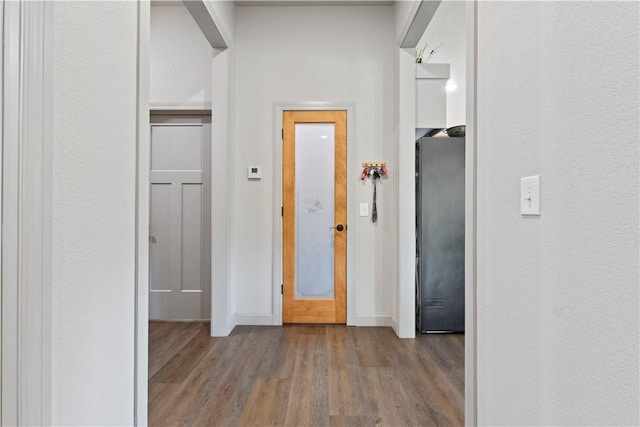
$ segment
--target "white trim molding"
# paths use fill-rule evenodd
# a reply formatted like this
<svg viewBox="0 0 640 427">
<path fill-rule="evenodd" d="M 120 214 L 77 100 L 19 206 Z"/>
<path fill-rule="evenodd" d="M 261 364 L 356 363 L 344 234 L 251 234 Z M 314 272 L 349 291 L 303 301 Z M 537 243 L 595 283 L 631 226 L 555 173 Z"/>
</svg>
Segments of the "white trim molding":
<svg viewBox="0 0 640 427">
<path fill-rule="evenodd" d="M 232 302 L 234 289 L 232 285 L 232 252 L 234 221 L 234 162 L 235 157 L 233 141 L 234 137 L 233 70 L 233 60 L 231 48 L 220 52 L 215 52 L 212 61 L 212 91 L 211 160 L 216 159 L 215 164 L 211 164 L 211 170 L 216 172 L 215 185 L 211 185 L 211 230 L 212 234 L 211 247 L 211 336 L 227 336 L 235 325 Z"/>
<path fill-rule="evenodd" d="M 465 373 L 465 425 L 470 426 L 478 425 L 477 412 L 477 268 L 477 123 L 477 21 L 477 3 L 470 0 L 467 4 L 467 54 L 466 85 L 467 89 L 466 106 L 467 123 L 466 128 L 466 141 L 465 148 L 466 152 L 465 226 Z"/>
<path fill-rule="evenodd" d="M 273 325 L 275 316 L 270 313 L 265 314 L 257 313 L 237 313 L 234 315 L 235 325 L 245 325 L 264 326 Z"/>
<path fill-rule="evenodd" d="M 386 315 L 354 315 L 352 321 L 351 326 L 368 327 L 394 327 L 395 321 L 392 316 Z"/>
<path fill-rule="evenodd" d="M 397 317 L 396 334 L 402 338 L 415 338 L 415 291 L 416 245 L 415 232 L 416 228 L 415 183 L 415 139 L 416 109 L 415 58 L 413 49 L 406 49 L 398 48 L 398 137 L 398 153 L 397 203 L 396 207 L 398 220 L 397 229 L 398 246 L 397 255 L 398 264 L 397 297 Z"/>
<path fill-rule="evenodd" d="M 273 262 L 272 266 L 273 294 L 272 299 L 273 325 L 282 325 L 282 297 L 281 293 L 282 277 L 282 233 L 283 229 L 281 211 L 283 201 L 282 186 L 282 166 L 283 144 L 282 137 L 283 111 L 347 111 L 347 170 L 359 169 L 360 165 L 356 162 L 356 136 L 355 132 L 356 114 L 356 106 L 354 102 L 275 102 L 274 107 L 274 147 L 273 170 L 274 181 L 273 228 Z M 355 264 L 356 256 L 355 231 L 347 234 L 347 325 L 356 325 L 357 317 L 355 312 L 356 308 Z M 358 210 L 357 197 L 357 179 L 348 174 L 347 187 L 347 224 L 356 224 Z"/>
<path fill-rule="evenodd" d="M 51 178 L 52 157 L 51 136 L 52 97 L 50 81 L 52 74 L 50 55 L 52 6 L 43 1 L 21 1 L 4 3 L 5 20 L 3 52 L 4 56 L 3 166 L 2 295 L 2 425 L 46 425 L 51 423 L 51 198 L 52 193 Z"/>
<path fill-rule="evenodd" d="M 3 39 L 3 103 L 2 192 L 2 315 L 2 379 L 1 388 L 2 404 L 0 425 L 18 425 L 18 392 L 19 388 L 18 361 L 19 357 L 18 344 L 18 321 L 19 315 L 18 300 L 18 202 L 19 180 L 20 110 L 20 2 L 5 2 L 4 7 L 4 17 L 5 21 Z"/>
<path fill-rule="evenodd" d="M 149 237 L 150 181 L 150 119 L 149 115 L 150 79 L 150 0 L 139 0 L 138 4 L 137 65 L 137 122 L 136 171 L 136 224 L 135 231 L 136 235 L 135 260 L 135 338 L 134 361 L 134 417 L 133 424 L 137 426 L 146 426 L 148 422 L 148 353 L 149 291 L 149 248 L 148 241 Z"/>
<path fill-rule="evenodd" d="M 159 101 L 153 100 L 149 102 L 148 108 L 152 113 L 165 111 L 178 112 L 182 111 L 191 112 L 201 112 L 203 113 L 210 112 L 212 108 L 212 101 Z"/>
<path fill-rule="evenodd" d="M 18 163 L 20 156 L 20 2 L 7 2 L 4 6 L 3 69 L 2 167 L 2 376 L 2 418 L 0 425 L 18 425 L 18 360 L 19 356 L 18 341 L 18 202 Z"/>
<path fill-rule="evenodd" d="M 2 38 L 2 48 L 0 48 L 0 124 L 0 208 L 2 205 L 3 195 L 3 166 L 4 128 L 2 124 L 4 117 L 3 107 L 4 101 L 4 92 L 3 88 L 4 80 L 4 18 L 4 0 L 0 0 L 0 34 Z M 2 251 L 3 233 L 2 226 L 0 226 L 0 425 L 3 421 L 2 414 L 2 393 L 3 389 L 2 384 L 4 384 L 3 379 L 3 369 L 2 354 L 3 350 L 2 329 L 3 312 L 2 307 L 2 281 L 3 261 Z M 4 224 L 2 208 L 0 209 L 0 224 Z"/>
<path fill-rule="evenodd" d="M 237 313 L 233 316 L 234 326 L 238 325 L 259 326 L 280 325 L 276 322 L 280 321 L 281 317 L 272 313 Z M 366 327 L 394 327 L 395 321 L 392 316 L 386 315 L 352 315 L 348 324 L 349 326 Z"/>
</svg>

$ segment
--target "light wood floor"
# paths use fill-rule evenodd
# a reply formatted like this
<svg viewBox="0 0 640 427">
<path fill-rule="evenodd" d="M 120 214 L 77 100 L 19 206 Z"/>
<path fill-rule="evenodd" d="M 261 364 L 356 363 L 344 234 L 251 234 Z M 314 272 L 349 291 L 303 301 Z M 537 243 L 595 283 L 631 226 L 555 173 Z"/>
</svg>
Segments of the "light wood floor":
<svg viewBox="0 0 640 427">
<path fill-rule="evenodd" d="M 332 326 L 237 327 L 229 337 L 211 338 L 206 323 L 174 323 L 152 322 L 150 326 L 149 383 L 149 425 L 250 426 L 282 425 L 301 426 L 436 426 L 462 425 L 464 408 L 464 335 L 433 334 L 418 336 L 415 340 L 398 338 L 391 328 L 375 328 Z"/>
</svg>

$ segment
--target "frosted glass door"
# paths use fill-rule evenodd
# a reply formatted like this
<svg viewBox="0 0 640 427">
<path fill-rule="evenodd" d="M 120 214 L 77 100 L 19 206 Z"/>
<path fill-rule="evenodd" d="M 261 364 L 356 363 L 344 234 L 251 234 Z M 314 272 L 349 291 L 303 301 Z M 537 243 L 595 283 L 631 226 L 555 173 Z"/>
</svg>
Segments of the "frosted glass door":
<svg viewBox="0 0 640 427">
<path fill-rule="evenodd" d="M 295 125 L 295 195 L 296 217 L 295 226 L 296 246 L 295 257 L 296 261 L 295 290 L 295 298 L 333 298 L 334 292 L 334 188 L 335 124 L 314 124 L 300 123 Z"/>
<path fill-rule="evenodd" d="M 346 111 L 283 111 L 283 154 L 282 257 L 283 261 L 282 282 L 282 307 L 283 323 L 321 323 L 344 324 L 346 320 L 346 254 L 347 242 L 346 139 Z"/>
</svg>

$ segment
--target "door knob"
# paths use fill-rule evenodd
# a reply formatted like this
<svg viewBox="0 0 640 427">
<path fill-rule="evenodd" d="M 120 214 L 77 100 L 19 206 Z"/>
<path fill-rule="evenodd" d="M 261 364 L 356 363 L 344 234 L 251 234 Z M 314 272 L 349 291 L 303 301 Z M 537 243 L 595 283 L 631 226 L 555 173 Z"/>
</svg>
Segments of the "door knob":
<svg viewBox="0 0 640 427">
<path fill-rule="evenodd" d="M 344 230 L 344 226 L 341 224 L 339 224 L 334 228 L 338 231 L 342 231 Z"/>
</svg>

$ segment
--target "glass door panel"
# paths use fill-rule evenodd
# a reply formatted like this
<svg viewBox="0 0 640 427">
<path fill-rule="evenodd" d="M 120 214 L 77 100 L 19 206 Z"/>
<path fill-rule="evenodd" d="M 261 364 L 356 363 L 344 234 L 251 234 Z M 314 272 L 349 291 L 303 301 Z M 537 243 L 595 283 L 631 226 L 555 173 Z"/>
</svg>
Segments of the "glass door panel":
<svg viewBox="0 0 640 427">
<path fill-rule="evenodd" d="M 334 293 L 334 211 L 334 172 L 335 126 L 332 122 L 327 124 L 317 123 L 295 123 L 295 200 L 296 212 L 295 231 L 296 241 L 295 298 L 334 298 Z"/>
</svg>

